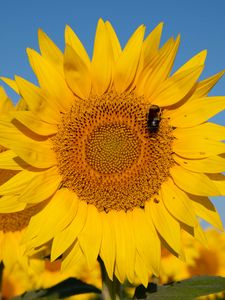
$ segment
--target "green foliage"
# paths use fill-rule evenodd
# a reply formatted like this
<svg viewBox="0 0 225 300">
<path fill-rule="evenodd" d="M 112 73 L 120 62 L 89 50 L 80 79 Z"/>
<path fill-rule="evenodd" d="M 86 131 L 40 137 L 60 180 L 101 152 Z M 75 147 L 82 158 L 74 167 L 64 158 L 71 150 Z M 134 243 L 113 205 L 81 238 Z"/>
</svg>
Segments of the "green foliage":
<svg viewBox="0 0 225 300">
<path fill-rule="evenodd" d="M 98 294 L 102 292 L 99 289 L 92 285 L 87 284 L 77 279 L 73 278 L 69 278 L 49 288 L 45 289 L 40 289 L 33 291 L 31 291 L 27 292 L 20 296 L 14 298 L 14 300 L 39 300 L 37 299 L 46 300 L 51 300 L 62 299 L 75 295 L 87 293 L 94 293 Z"/>
<path fill-rule="evenodd" d="M 216 276 L 197 276 L 190 279 L 185 280 L 164 285 L 149 284 L 148 288 L 144 288 L 143 286 L 139 286 L 136 290 L 135 294 L 134 299 L 159 300 L 191 300 L 195 299 L 200 296 L 216 293 L 220 292 L 225 291 L 225 278 Z M 95 293 L 99 300 L 100 299 L 98 296 L 101 292 L 99 289 L 74 278 L 70 278 L 50 288 L 27 292 L 20 296 L 14 298 L 14 300 L 51 300 L 64 299 L 73 295 L 88 293 Z"/>
<path fill-rule="evenodd" d="M 166 285 L 158 286 L 155 290 L 151 284 L 150 287 L 153 290 L 149 291 L 149 289 L 145 289 L 145 293 L 134 298 L 135 299 L 159 300 L 191 300 L 196 299 L 196 297 L 212 294 L 220 292 L 225 291 L 225 278 L 216 276 L 196 276 L 196 277 L 178 282 L 176 282 Z"/>
</svg>

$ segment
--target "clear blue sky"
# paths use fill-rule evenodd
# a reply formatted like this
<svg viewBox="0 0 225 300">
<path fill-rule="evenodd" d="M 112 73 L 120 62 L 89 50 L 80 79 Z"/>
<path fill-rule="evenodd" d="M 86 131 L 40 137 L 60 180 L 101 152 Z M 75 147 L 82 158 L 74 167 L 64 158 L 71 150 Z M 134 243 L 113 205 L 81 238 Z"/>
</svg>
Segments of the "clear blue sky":
<svg viewBox="0 0 225 300">
<path fill-rule="evenodd" d="M 123 46 L 137 26 L 145 23 L 148 34 L 159 22 L 165 21 L 163 37 L 164 41 L 171 36 L 176 36 L 179 32 L 181 36 L 181 44 L 175 66 L 179 66 L 196 53 L 204 49 L 208 50 L 206 65 L 202 78 L 208 77 L 225 68 L 225 0 L 212 1 L 208 0 L 190 0 L 186 1 L 178 0 L 141 0 L 137 1 L 121 0 L 102 1 L 98 0 L 84 0 L 80 1 L 72 0 L 9 0 L 0 2 L 0 76 L 13 77 L 16 73 L 34 82 L 34 77 L 29 66 L 26 55 L 26 46 L 38 49 L 37 40 L 37 31 L 40 27 L 49 35 L 58 46 L 63 50 L 64 28 L 67 23 L 74 29 L 88 50 L 89 54 L 91 54 L 97 20 L 101 17 L 105 20 L 109 20 L 114 25 Z M 222 216 L 223 222 L 225 226 L 225 196 L 213 200 Z M 212 91 L 210 95 L 225 95 L 225 76 Z M 225 111 L 212 119 L 216 122 L 225 125 Z M 16 101 L 16 95 L 10 89 L 6 88 L 10 96 Z"/>
</svg>

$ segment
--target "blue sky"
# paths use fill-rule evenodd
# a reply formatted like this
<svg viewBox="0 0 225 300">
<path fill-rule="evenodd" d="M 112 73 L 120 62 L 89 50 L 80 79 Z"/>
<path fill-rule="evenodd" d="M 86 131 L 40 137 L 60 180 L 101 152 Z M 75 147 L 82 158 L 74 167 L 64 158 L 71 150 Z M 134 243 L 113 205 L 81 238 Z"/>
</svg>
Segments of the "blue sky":
<svg viewBox="0 0 225 300">
<path fill-rule="evenodd" d="M 175 69 L 198 52 L 204 49 L 208 49 L 208 53 L 205 69 L 201 78 L 208 77 L 225 68 L 225 1 L 193 0 L 186 1 L 164 0 L 153 1 L 149 0 L 130 1 L 116 0 L 107 1 L 95 0 L 84 0 L 80 1 L 72 0 L 22 0 L 18 1 L 10 0 L 0 2 L 0 76 L 12 77 L 16 74 L 32 81 L 35 80 L 28 63 L 25 49 L 29 47 L 38 49 L 37 38 L 37 31 L 40 27 L 49 35 L 58 46 L 63 50 L 64 28 L 67 23 L 76 31 L 91 56 L 96 24 L 100 17 L 111 22 L 116 31 L 123 46 L 137 26 L 144 23 L 148 34 L 159 22 L 164 21 L 163 41 L 180 33 L 181 37 L 181 44 L 175 65 Z M 221 215 L 225 226 L 225 197 L 219 197 L 213 200 Z M 225 95 L 225 76 L 220 81 L 210 95 Z M 214 122 L 225 125 L 225 111 L 213 118 Z M 6 88 L 9 95 L 16 101 L 17 97 L 10 89 Z"/>
</svg>

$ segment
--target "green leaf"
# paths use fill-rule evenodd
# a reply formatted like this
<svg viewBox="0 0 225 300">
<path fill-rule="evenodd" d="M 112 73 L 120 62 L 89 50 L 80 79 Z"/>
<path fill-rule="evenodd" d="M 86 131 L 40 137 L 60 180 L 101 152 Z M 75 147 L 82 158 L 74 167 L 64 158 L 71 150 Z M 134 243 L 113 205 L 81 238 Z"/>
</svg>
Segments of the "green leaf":
<svg viewBox="0 0 225 300">
<path fill-rule="evenodd" d="M 15 300 L 36 300 L 40 299 L 42 300 L 46 299 L 51 300 L 62 299 L 75 295 L 87 293 L 96 293 L 98 294 L 102 292 L 99 289 L 92 285 L 87 284 L 77 279 L 73 278 L 69 278 L 49 288 L 45 289 L 40 289 L 33 291 L 25 292 L 23 295 L 13 298 Z"/>
<path fill-rule="evenodd" d="M 153 300 L 158 300 L 160 299 L 165 300 L 191 300 L 195 299 L 200 296 L 217 293 L 220 292 L 225 291 L 225 278 L 217 276 L 197 276 L 190 279 L 184 280 L 179 282 L 175 282 L 167 285 L 158 286 L 156 292 L 150 292 L 146 291 L 147 295 L 146 299 Z"/>
</svg>

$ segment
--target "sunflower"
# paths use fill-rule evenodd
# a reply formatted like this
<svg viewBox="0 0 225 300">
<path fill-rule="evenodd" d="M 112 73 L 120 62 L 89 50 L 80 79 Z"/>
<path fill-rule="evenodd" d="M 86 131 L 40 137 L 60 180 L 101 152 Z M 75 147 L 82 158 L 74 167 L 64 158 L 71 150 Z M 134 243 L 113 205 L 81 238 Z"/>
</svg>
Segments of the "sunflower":
<svg viewBox="0 0 225 300">
<path fill-rule="evenodd" d="M 217 231 L 209 228 L 206 232 L 207 242 L 208 240 L 208 248 L 203 247 L 199 244 L 195 243 L 195 247 L 198 253 L 193 262 L 187 265 L 187 270 L 190 277 L 198 275 L 204 275 L 225 276 L 225 255 L 224 257 L 225 249 L 225 235 L 223 232 L 222 234 Z M 225 290 L 219 293 L 213 294 L 206 296 L 199 297 L 199 299 L 204 300 L 209 299 L 207 300 L 214 299 L 224 299 L 225 295 Z M 213 261 L 212 259 L 213 256 Z"/>
<path fill-rule="evenodd" d="M 10 269 L 19 261 L 23 261 L 23 264 L 25 259 L 21 253 L 25 250 L 21 247 L 19 245 L 21 239 L 21 235 L 20 233 L 23 226 L 20 226 L 21 222 L 16 218 L 16 214 L 12 213 L 8 214 L 1 213 L 0 216 L 0 261 L 6 266 Z M 3 119 L 7 118 L 9 112 L 15 110 L 15 108 L 11 100 L 7 95 L 2 87 L 0 87 L 0 118 Z M 3 184 L 19 172 L 18 170 L 18 166 L 16 166 L 16 169 L 12 170 L 6 168 L 5 169 L 3 165 L 0 170 L 0 184 Z M 7 197 L 1 197 L 0 201 L 0 207 L 4 202 L 4 207 L 10 206 L 10 201 L 11 200 L 7 201 Z M 7 153 L 7 149 L 0 145 L 0 155 L 3 156 Z M 15 207 L 16 211 L 20 205 L 19 205 Z M 22 205 L 22 209 L 26 206 Z M 4 213 L 4 209 L 0 211 Z"/>
<path fill-rule="evenodd" d="M 15 201 L 16 195 L 11 195 L 9 196 L 0 196 L 0 205 L 1 209 L 0 218 L 0 260 L 3 273 L 3 281 L 10 276 L 7 276 L 18 269 L 24 269 L 24 271 L 29 272 L 30 270 L 28 263 L 28 257 L 24 255 L 25 247 L 21 245 L 21 241 L 24 230 L 28 224 L 31 217 L 39 211 L 43 206 L 45 202 L 27 207 L 26 203 L 20 203 Z M 12 101 L 7 95 L 2 87 L 0 87 L 0 122 L 10 119 L 10 113 L 14 111 L 25 110 L 26 108 L 26 104 L 23 99 L 18 102 L 16 106 L 14 106 Z M 0 183 L 1 185 L 5 183 L 9 180 L 13 180 L 14 176 L 18 176 L 22 169 L 12 161 L 11 166 L 2 164 L 0 170 Z M 8 156 L 15 157 L 15 153 L 8 149 L 0 145 L 0 157 Z M 16 287 L 16 291 L 20 291 L 19 284 L 17 289 Z M 3 286 L 8 284 L 3 282 Z M 9 209 L 11 213 L 8 213 Z M 8 279 L 6 279 L 7 283 Z"/>
<path fill-rule="evenodd" d="M 183 234 L 183 241 L 185 246 L 186 254 L 186 259 L 185 263 L 178 259 L 174 256 L 165 248 L 163 248 L 162 253 L 160 276 L 159 278 L 161 283 L 166 284 L 173 281 L 176 281 L 185 279 L 200 275 L 225 276 L 225 259 L 224 255 L 225 249 L 225 234 L 221 233 L 214 229 L 210 228 L 204 231 L 207 241 L 207 247 L 206 247 L 190 236 L 186 234 Z"/>
<path fill-rule="evenodd" d="M 86 268 L 84 264 L 80 264 L 72 273 L 62 273 L 60 270 L 60 261 L 51 262 L 38 259 L 30 259 L 31 267 L 28 273 L 19 263 L 15 264 L 12 269 L 6 268 L 4 269 L 2 289 L 2 295 L 4 300 L 9 300 L 26 292 L 43 288 L 48 288 L 59 283 L 60 282 L 69 278 L 70 277 L 74 277 L 79 279 L 86 283 L 93 284 L 98 287 L 101 288 L 100 272 L 99 267 L 97 264 L 91 272 Z M 92 299 L 95 295 L 89 293 L 70 297 L 69 299 L 82 299 L 80 300 Z"/>
<path fill-rule="evenodd" d="M 186 259 L 186 263 L 179 260 L 166 250 L 164 249 L 162 257 L 161 265 L 160 278 L 159 276 L 160 282 L 166 284 L 170 282 L 190 278 L 197 275 L 225 276 L 225 259 L 224 255 L 225 251 L 225 234 L 221 233 L 214 229 L 208 228 L 205 232 L 206 237 L 208 242 L 207 244 L 207 248 L 197 241 L 187 235 L 183 236 L 184 243 L 187 251 Z M 218 293 L 200 297 L 197 299 L 224 299 L 225 291 Z"/>
<path fill-rule="evenodd" d="M 32 289 L 43 288 L 48 288 L 65 280 L 69 278 L 73 277 L 80 280 L 85 283 L 93 285 L 101 289 L 102 286 L 101 281 L 101 274 L 99 265 L 96 261 L 94 268 L 90 271 L 87 267 L 86 262 L 80 262 L 73 268 L 72 272 L 61 272 L 61 260 L 54 261 L 56 262 L 45 261 L 44 265 L 40 259 L 35 260 L 37 261 L 32 261 L 33 264 L 36 264 L 40 266 L 39 272 L 35 272 L 33 280 L 33 285 Z M 92 293 L 87 293 L 85 294 L 81 294 L 72 296 L 68 299 L 80 300 L 79 299 L 83 300 L 90 299 L 96 299 L 96 294 Z M 36 271 L 38 266 L 34 266 Z"/>
<path fill-rule="evenodd" d="M 225 259 L 224 255 L 225 249 L 225 235 L 223 232 L 222 234 L 217 231 L 212 229 L 207 229 L 206 233 L 208 244 L 207 248 L 203 247 L 199 244 L 195 243 L 194 247 L 196 248 L 198 254 L 195 258 L 193 263 L 189 264 L 188 263 L 188 267 L 189 277 L 199 275 L 207 275 L 225 276 Z M 220 247 L 217 246 L 220 245 Z M 212 259 L 213 256 L 213 261 Z"/>
<path fill-rule="evenodd" d="M 112 25 L 100 19 L 97 26 L 92 61 L 77 36 L 68 25 L 65 30 L 65 50 L 63 54 L 43 31 L 39 31 L 40 54 L 34 50 L 27 49 L 30 64 L 39 82 L 37 86 L 18 76 L 13 80 L 2 78 L 28 103 L 29 111 L 18 111 L 13 113 L 10 120 L 3 120 L 0 125 L 0 144 L 14 152 L 16 157 L 10 156 L 11 151 L 0 158 L 0 165 L 18 165 L 22 171 L 0 186 L 0 194 L 13 202 L 15 206 L 22 203 L 28 207 L 46 201 L 46 205 L 31 218 L 23 240 L 28 251 L 51 241 L 51 261 L 63 255 L 62 269 L 66 270 L 74 266 L 81 259 L 85 259 L 89 268 L 93 268 L 98 257 L 103 261 L 109 278 L 115 275 L 121 283 L 127 278 L 131 283 L 137 280 L 147 285 L 150 274 L 159 275 L 161 243 L 182 260 L 184 255 L 180 232 L 186 232 L 205 243 L 205 238 L 198 221 L 199 217 L 221 229 L 222 225 L 216 209 L 207 197 L 225 195 L 225 177 L 220 173 L 225 170 L 224 143 L 225 127 L 206 121 L 225 108 L 225 97 L 207 97 L 208 93 L 224 73 L 223 71 L 198 83 L 198 79 L 203 70 L 207 51 L 198 53 L 175 72 L 171 72 L 181 37 L 169 39 L 163 46 L 159 47 L 162 28 L 162 22 L 144 39 L 145 27 L 140 25 L 122 50 Z M 5 211 L 10 212 L 10 207 L 4 207 Z"/>
</svg>

